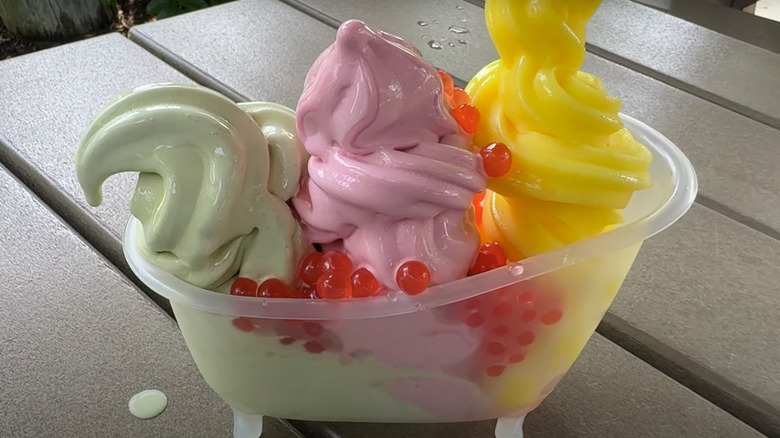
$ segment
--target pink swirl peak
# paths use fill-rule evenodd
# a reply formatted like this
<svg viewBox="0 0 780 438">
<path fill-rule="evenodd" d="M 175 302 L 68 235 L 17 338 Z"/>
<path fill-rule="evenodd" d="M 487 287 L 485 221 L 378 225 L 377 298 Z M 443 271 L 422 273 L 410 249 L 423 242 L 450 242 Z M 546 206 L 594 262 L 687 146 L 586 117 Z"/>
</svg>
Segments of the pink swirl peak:
<svg viewBox="0 0 780 438">
<path fill-rule="evenodd" d="M 395 272 L 402 263 L 413 259 L 423 262 L 431 269 L 431 285 L 455 280 L 465 276 L 476 255 L 479 239 L 471 207 L 472 197 L 487 186 L 481 158 L 468 150 L 469 137 L 460 129 L 443 100 L 442 82 L 436 69 L 424 60 L 411 44 L 395 36 L 372 30 L 359 20 L 344 22 L 339 29 L 335 43 L 320 55 L 309 71 L 297 109 L 297 126 L 300 138 L 311 155 L 307 175 L 293 201 L 310 241 L 347 252 L 357 266 L 367 267 L 389 289 L 396 290 Z"/>
</svg>

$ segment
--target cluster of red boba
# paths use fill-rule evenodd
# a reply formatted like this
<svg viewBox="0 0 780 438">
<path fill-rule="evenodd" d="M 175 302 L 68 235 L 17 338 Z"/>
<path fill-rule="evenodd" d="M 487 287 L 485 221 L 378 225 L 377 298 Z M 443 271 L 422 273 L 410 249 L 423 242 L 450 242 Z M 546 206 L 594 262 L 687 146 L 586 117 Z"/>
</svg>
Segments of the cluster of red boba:
<svg viewBox="0 0 780 438">
<path fill-rule="evenodd" d="M 468 134 L 472 134 L 476 132 L 479 126 L 481 116 L 479 110 L 471 104 L 471 97 L 462 89 L 454 86 L 454 82 L 449 74 L 443 71 L 438 71 L 442 80 L 444 95 L 452 109 L 451 114 L 462 130 Z M 510 152 L 507 146 L 502 143 L 492 143 L 481 148 L 480 153 L 483 159 L 483 166 L 487 176 L 493 178 L 502 176 L 510 170 L 512 161 Z"/>
<path fill-rule="evenodd" d="M 452 308 L 457 322 L 481 333 L 480 347 L 476 354 L 477 365 L 481 374 L 493 378 L 501 376 L 508 366 L 524 361 L 529 349 L 536 341 L 539 329 L 546 325 L 556 324 L 563 316 L 560 298 L 555 294 L 541 294 L 528 288 L 529 282 L 524 282 L 457 303 Z M 297 281 L 294 287 L 289 287 L 275 277 L 259 284 L 248 278 L 238 278 L 231 286 L 230 295 L 266 298 L 322 299 L 336 300 L 373 297 L 383 292 L 382 287 L 370 270 L 355 265 L 348 255 L 338 251 L 311 252 L 303 257 L 297 269 Z M 277 335 L 280 343 L 287 346 L 298 345 L 310 354 L 320 354 L 326 351 L 340 351 L 341 347 L 338 337 L 328 331 L 324 325 L 315 321 L 264 320 L 256 318 L 238 317 L 232 323 L 238 330 L 246 332 L 271 330 Z M 466 134 L 474 134 L 479 128 L 480 112 L 471 102 L 471 98 L 463 89 L 456 87 L 449 74 L 439 71 L 443 86 L 444 96 L 451 109 L 451 115 Z M 403 263 L 397 270 L 395 279 L 398 289 L 409 295 L 416 295 L 426 291 L 430 282 L 430 271 L 424 263 L 414 260 Z M 502 177 L 512 169 L 512 158 L 510 150 L 504 143 L 492 143 L 479 148 L 485 174 L 490 178 Z M 469 277 L 505 266 L 509 261 L 499 243 L 491 242 L 480 246 L 473 265 L 468 272 Z M 476 194 L 473 202 L 478 226 L 482 224 L 483 204 L 486 192 Z"/>
<path fill-rule="evenodd" d="M 329 251 L 324 253 L 314 252 L 308 254 L 302 259 L 297 271 L 298 281 L 294 287 L 288 287 L 280 279 L 271 278 L 260 284 L 249 278 L 241 277 L 235 280 L 230 289 L 230 295 L 266 298 L 331 299 L 364 298 L 377 295 L 382 288 L 376 278 L 368 269 L 361 267 L 355 269 L 353 261 L 344 253 L 337 251 Z M 479 128 L 480 114 L 478 109 L 471 104 L 471 98 L 463 89 L 456 87 L 450 75 L 443 71 L 439 71 L 443 86 L 444 96 L 452 109 L 451 114 L 465 133 L 472 134 Z M 426 290 L 430 282 L 430 270 L 423 262 L 412 260 L 404 263 L 398 268 L 395 279 L 398 289 L 410 295 L 416 295 Z M 479 149 L 486 176 L 493 178 L 506 174 L 511 168 L 511 153 L 504 143 L 492 143 Z M 495 243 L 489 243 L 481 246 L 474 265 L 469 271 L 469 275 L 476 275 L 505 265 L 507 261 L 502 249 Z M 481 204 L 475 199 L 478 226 L 481 222 Z M 484 196 L 484 192 L 476 196 L 480 200 Z"/>
<path fill-rule="evenodd" d="M 331 299 L 364 298 L 377 295 L 381 288 L 375 276 L 366 268 L 354 269 L 353 261 L 344 253 L 337 251 L 328 251 L 324 253 L 311 252 L 302 259 L 298 268 L 298 281 L 296 287 L 290 288 L 277 278 L 269 279 L 260 284 L 249 278 L 240 277 L 233 282 L 230 289 L 230 295 L 266 298 L 310 298 Z M 430 271 L 424 263 L 412 260 L 401 264 L 396 273 L 396 282 L 400 290 L 410 295 L 416 295 L 426 290 L 430 282 Z"/>
</svg>

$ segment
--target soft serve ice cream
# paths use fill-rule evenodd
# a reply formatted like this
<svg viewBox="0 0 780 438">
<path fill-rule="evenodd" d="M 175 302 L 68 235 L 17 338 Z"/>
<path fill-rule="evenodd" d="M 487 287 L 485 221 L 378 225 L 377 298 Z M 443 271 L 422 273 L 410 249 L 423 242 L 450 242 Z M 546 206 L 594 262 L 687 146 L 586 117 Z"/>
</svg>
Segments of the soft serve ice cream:
<svg viewBox="0 0 780 438">
<path fill-rule="evenodd" d="M 207 383 L 239 413 L 332 421 L 457 421 L 523 415 L 542 401 L 578 355 L 613 295 L 590 293 L 607 283 L 619 287 L 620 280 L 587 274 L 573 276 L 583 291 L 562 281 L 524 281 L 465 300 L 418 309 L 379 317 L 339 318 L 341 308 L 365 303 L 321 299 L 364 297 L 370 309 L 409 299 L 432 285 L 446 284 L 514 261 L 598 234 L 620 222 L 620 212 L 635 191 L 648 186 L 649 153 L 619 123 L 619 102 L 607 95 L 594 77 L 579 73 L 585 22 L 599 2 L 529 8 L 526 1 L 487 0 L 488 25 L 502 57 L 469 83 L 472 99 L 428 63 L 410 43 L 352 20 L 340 26 L 335 43 L 322 53 L 309 72 L 296 112 L 270 103 L 235 103 L 211 90 L 189 85 L 160 85 L 140 88 L 115 99 L 95 118 L 83 140 L 77 158 L 77 174 L 90 205 L 101 203 L 100 186 L 113 174 L 130 171 L 140 173 L 130 209 L 139 223 L 137 245 L 146 260 L 211 297 L 224 298 L 230 310 L 214 311 L 175 300 L 171 303 L 190 351 Z M 297 319 L 246 310 L 242 306 L 274 306 L 305 306 L 327 317 Z M 482 231 L 475 222 L 472 199 L 483 197 L 488 186 Z"/>
<path fill-rule="evenodd" d="M 652 154 L 635 140 L 619 118 L 620 101 L 606 93 L 597 77 L 578 71 L 584 59 L 586 24 L 601 0 L 560 1 L 541 6 L 530 0 L 487 0 L 485 11 L 488 28 L 501 58 L 488 65 L 473 78 L 466 89 L 483 117 L 474 138 L 476 146 L 502 141 L 513 152 L 512 169 L 506 176 L 491 180 L 482 220 L 488 237 L 500 243 L 511 259 L 517 260 L 554 249 L 599 234 L 622 221 L 619 210 L 625 208 L 634 192 L 650 186 L 649 167 Z"/>
<path fill-rule="evenodd" d="M 313 65 L 297 114 L 281 106 L 263 103 L 236 104 L 210 90 L 190 85 L 155 85 L 131 91 L 110 102 L 94 120 L 83 139 L 77 159 L 77 174 L 90 204 L 101 204 L 100 186 L 113 174 L 132 171 L 140 174 L 130 210 L 141 225 L 137 243 L 145 259 L 190 284 L 215 291 L 263 297 L 242 289 L 281 280 L 283 289 L 293 289 L 301 283 L 295 271 L 304 255 L 314 252 L 309 242 L 323 244 L 327 261 L 349 263 L 349 270 L 369 270 L 389 294 L 398 293 L 397 274 L 403 265 L 416 261 L 429 270 L 431 283 L 438 284 L 464 278 L 475 260 L 480 243 L 471 203 L 474 194 L 487 187 L 481 156 L 470 151 L 470 137 L 451 115 L 440 74 L 406 41 L 353 21 L 341 26 L 336 41 Z M 296 416 L 298 412 L 311 412 L 318 402 L 302 403 L 295 397 L 278 397 L 279 390 L 294 394 L 339 382 L 339 389 L 363 402 L 319 407 L 321 419 L 367 417 L 370 410 L 386 418 L 427 420 L 488 416 L 490 403 L 480 389 L 480 335 L 448 309 L 367 320 L 293 321 L 217 315 L 172 302 L 181 329 L 199 369 L 212 387 L 235 408 L 244 413 Z M 298 294 L 296 299 L 320 297 Z"/>
<path fill-rule="evenodd" d="M 432 286 L 465 277 L 475 258 L 480 241 L 471 206 L 473 196 L 485 188 L 486 178 L 479 155 L 470 152 L 470 137 L 461 129 L 448 109 L 439 73 L 408 43 L 388 34 L 374 31 L 356 20 L 340 26 L 335 43 L 317 59 L 310 71 L 297 109 L 298 133 L 311 158 L 301 192 L 292 200 L 311 241 L 346 253 L 357 267 L 366 267 L 386 288 L 396 289 L 396 273 L 405 262 L 418 261 L 428 267 Z"/>
<path fill-rule="evenodd" d="M 306 155 L 295 134 L 294 112 L 279 105 L 267 103 L 236 104 L 216 92 L 189 85 L 152 85 L 121 95 L 105 106 L 89 127 L 81 143 L 76 161 L 77 176 L 89 203 L 95 207 L 102 202 L 101 185 L 112 175 L 123 172 L 140 172 L 130 211 L 143 225 L 143 239 L 138 242 L 146 257 L 165 270 L 194 285 L 215 290 L 237 275 L 263 280 L 277 278 L 292 284 L 297 264 L 304 246 L 299 225 L 285 202 L 296 193 Z"/>
</svg>

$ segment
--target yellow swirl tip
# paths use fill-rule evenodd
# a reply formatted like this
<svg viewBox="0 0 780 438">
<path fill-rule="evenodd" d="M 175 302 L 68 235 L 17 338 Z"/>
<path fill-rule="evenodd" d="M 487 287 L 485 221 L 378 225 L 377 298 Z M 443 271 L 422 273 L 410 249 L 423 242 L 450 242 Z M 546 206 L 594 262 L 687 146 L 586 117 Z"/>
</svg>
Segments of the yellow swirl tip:
<svg viewBox="0 0 780 438">
<path fill-rule="evenodd" d="M 625 129 L 619 115 L 621 101 L 608 94 L 597 77 L 578 71 L 585 57 L 585 37 L 587 23 L 600 4 L 601 0 L 487 0 L 485 8 L 486 24 L 501 58 L 486 66 L 471 80 L 466 89 L 482 116 L 482 123 L 473 137 L 477 148 L 492 142 L 504 142 L 513 154 L 513 167 L 506 176 L 490 181 L 493 203 L 484 212 L 485 233 L 491 238 L 509 246 L 508 252 L 517 256 L 528 256 L 598 234 L 622 221 L 619 211 L 627 205 L 633 193 L 650 186 L 649 167 L 652 154 Z"/>
</svg>

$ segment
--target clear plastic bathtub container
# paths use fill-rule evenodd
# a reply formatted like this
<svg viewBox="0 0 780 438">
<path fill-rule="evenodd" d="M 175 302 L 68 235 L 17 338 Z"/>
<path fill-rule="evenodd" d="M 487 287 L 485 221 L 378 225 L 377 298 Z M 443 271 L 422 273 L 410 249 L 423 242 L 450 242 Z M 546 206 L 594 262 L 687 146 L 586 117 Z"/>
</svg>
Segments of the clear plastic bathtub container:
<svg viewBox="0 0 780 438">
<path fill-rule="evenodd" d="M 521 438 L 523 417 L 547 397 L 577 358 L 610 305 L 630 269 L 643 241 L 675 223 L 693 203 L 697 190 L 696 176 L 690 162 L 674 144 L 650 127 L 630 117 L 622 116 L 628 129 L 651 150 L 654 158 L 650 171 L 655 185 L 635 194 L 624 212 L 625 223 L 607 233 L 482 274 L 434 287 L 417 296 L 403 295 L 350 300 L 303 300 L 236 297 L 191 286 L 145 260 L 137 245 L 143 231 L 136 219 L 129 221 L 124 238 L 124 251 L 131 268 L 147 286 L 170 301 L 189 350 L 206 382 L 234 411 L 234 437 L 256 438 L 262 433 L 262 416 L 315 421 L 401 422 L 449 422 L 499 419 L 496 430 L 497 438 Z"/>
</svg>

